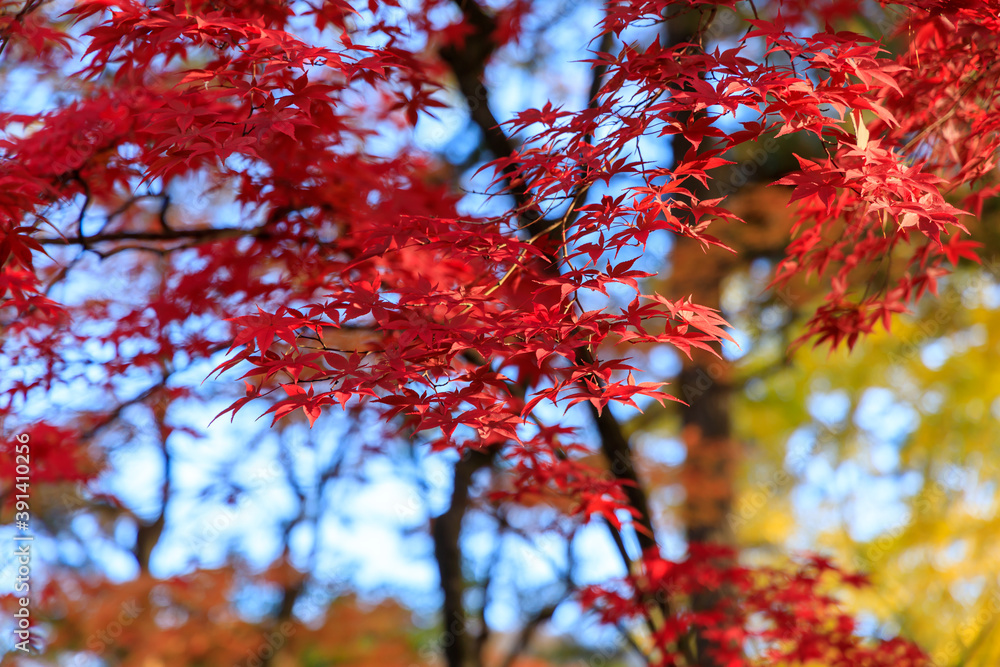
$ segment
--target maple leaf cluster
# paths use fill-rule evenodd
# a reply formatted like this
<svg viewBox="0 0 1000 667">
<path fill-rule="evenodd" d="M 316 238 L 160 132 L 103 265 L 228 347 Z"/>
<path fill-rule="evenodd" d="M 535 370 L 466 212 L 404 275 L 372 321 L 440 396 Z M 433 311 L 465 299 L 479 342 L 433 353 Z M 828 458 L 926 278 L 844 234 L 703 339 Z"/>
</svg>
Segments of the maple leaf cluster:
<svg viewBox="0 0 1000 667">
<path fill-rule="evenodd" d="M 996 193 L 1000 16 L 995 2 L 906 1 L 905 31 L 912 36 L 899 56 L 857 33 L 802 29 L 862 3 L 780 3 L 725 49 L 703 47 L 712 13 L 741 5 L 731 0 L 609 2 L 600 32 L 618 38 L 629 26 L 661 23 L 681 12 L 697 14 L 701 28 L 689 41 L 633 43 L 593 55 L 591 65 L 604 71 L 596 96 L 581 111 L 547 104 L 492 125 L 497 155 L 485 171 L 494 175 L 490 213 L 468 213 L 461 193 L 429 176 L 436 159 L 405 138 L 390 153 L 376 151 L 379 132 L 403 134 L 446 103 L 442 53 L 484 44 L 493 50 L 515 39 L 531 3 L 513 2 L 485 34 L 468 13 L 444 24 L 433 18 L 450 3 L 326 2 L 315 5 L 233 0 L 177 1 L 83 0 L 61 17 L 64 32 L 49 27 L 37 8 L 0 23 L 8 50 L 72 70 L 66 102 L 35 115 L 0 116 L 0 291 L 4 354 L 26 372 L 4 383 L 3 415 L 12 415 L 30 396 L 79 381 L 113 394 L 124 376 L 166 378 L 177 359 L 206 359 L 228 350 L 217 371 L 243 379 L 245 391 L 223 414 L 261 403 L 276 422 L 302 411 L 312 425 L 324 410 L 374 406 L 403 432 L 429 436 L 435 449 L 500 453 L 512 466 L 514 496 L 553 489 L 574 499 L 573 511 L 619 524 L 621 512 L 641 520 L 625 479 L 594 475 L 579 459 L 587 450 L 573 429 L 559 427 L 561 412 L 583 403 L 600 419 L 613 404 L 635 407 L 672 398 L 619 354 L 630 346 L 667 345 L 686 355 L 733 341 L 720 313 L 682 296 L 647 291 L 641 261 L 651 235 L 669 233 L 698 241 L 706 252 L 729 252 L 709 226 L 742 222 L 704 189 L 737 147 L 793 133 L 819 140 L 825 157 L 799 157 L 800 168 L 777 182 L 794 187 L 795 233 L 774 280 L 778 288 L 796 274 L 814 274 L 831 283 L 825 302 L 808 323 L 807 338 L 848 346 L 935 285 L 950 264 L 976 255 L 961 220 Z M 595 593 L 586 599 L 613 621 L 642 612 L 642 599 L 662 586 L 727 585 L 743 591 L 748 606 L 709 617 L 672 618 L 657 635 L 664 665 L 689 624 L 715 629 L 719 646 L 741 647 L 754 635 L 767 642 L 766 656 L 802 662 L 834 652 L 862 655 L 849 623 L 813 591 L 812 573 L 758 587 L 751 571 L 720 567 L 695 553 L 685 564 L 649 557 L 644 585 L 633 581 L 631 594 Z M 226 221 L 178 208 L 179 191 L 196 185 L 233 194 Z M 120 281 L 110 292 L 50 294 L 70 268 L 91 265 Z M 642 158 L 643 142 L 660 137 L 681 137 L 688 147 L 667 167 Z M 887 643 L 854 664 L 885 664 L 898 645 Z M 743 620 L 760 613 L 777 630 L 745 631 Z M 819 616 L 802 621 L 803 604 Z"/>
<path fill-rule="evenodd" d="M 715 664 L 731 667 L 767 664 L 795 665 L 931 667 L 931 660 L 914 645 L 898 639 L 881 642 L 866 641 L 857 635 L 855 618 L 841 610 L 836 599 L 827 592 L 835 584 L 857 587 L 868 585 L 865 576 L 844 573 L 822 556 L 811 555 L 785 568 L 771 567 L 746 568 L 733 564 L 733 552 L 728 548 L 705 544 L 692 544 L 686 559 L 671 562 L 653 553 L 645 554 L 642 574 L 630 576 L 616 586 L 590 586 L 581 593 L 583 604 L 596 610 L 608 624 L 634 620 L 642 613 L 633 600 L 642 599 L 646 609 L 655 608 L 661 613 L 652 615 L 652 664 L 667 666 L 690 664 L 695 633 L 711 641 L 708 658 Z M 704 589 L 725 591 L 725 596 L 709 609 L 693 610 L 685 601 Z"/>
</svg>

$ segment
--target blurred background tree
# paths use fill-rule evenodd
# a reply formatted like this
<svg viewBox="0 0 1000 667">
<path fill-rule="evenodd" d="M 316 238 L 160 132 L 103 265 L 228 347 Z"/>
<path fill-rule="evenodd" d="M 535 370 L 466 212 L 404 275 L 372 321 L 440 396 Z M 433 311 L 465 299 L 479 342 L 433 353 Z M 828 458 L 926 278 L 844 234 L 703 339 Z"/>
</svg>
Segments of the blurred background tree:
<svg viewBox="0 0 1000 667">
<path fill-rule="evenodd" d="M 560 499 L 538 496 L 515 506 L 491 503 L 491 492 L 505 488 L 504 462 L 434 453 L 428 443 L 384 428 L 373 411 L 323 415 L 310 431 L 304 417 L 285 418 L 273 430 L 243 414 L 230 425 L 209 420 L 242 392 L 226 379 L 202 382 L 214 364 L 179 356 L 151 359 L 125 384 L 98 393 L 87 384 L 88 362 L 104 353 L 92 342 L 65 364 L 70 381 L 45 402 L 26 406 L 4 426 L 10 434 L 37 420 L 74 419 L 73 429 L 32 431 L 34 453 L 65 468 L 37 469 L 31 502 L 41 562 L 32 574 L 46 586 L 39 617 L 46 654 L 25 659 L 9 653 L 3 663 L 150 666 L 186 665 L 435 665 L 453 642 L 463 642 L 474 665 L 511 667 L 636 664 L 635 637 L 603 628 L 573 598 L 582 586 L 624 573 L 616 549 L 637 553 L 638 544 L 615 545 L 603 525 L 584 525 L 558 512 Z M 664 348 L 639 351 L 646 379 L 667 379 L 685 404 L 616 414 L 626 422 L 666 551 L 679 556 L 690 539 L 712 539 L 739 547 L 747 562 L 781 563 L 791 550 L 819 549 L 849 568 L 871 572 L 874 587 L 847 600 L 873 637 L 901 634 L 925 645 L 940 666 L 1000 664 L 996 432 L 1000 416 L 998 247 L 995 206 L 987 206 L 973 236 L 985 244 L 983 267 L 968 262 L 888 333 L 865 338 L 851 353 L 788 346 L 802 333 L 802 315 L 817 305 L 816 287 L 803 283 L 767 289 L 790 234 L 786 188 L 762 186 L 797 166 L 791 153 L 815 156 L 822 148 L 785 136 L 733 157 L 737 164 L 714 187 L 746 224 L 717 232 L 738 254 L 704 253 L 692 244 L 659 238 L 643 264 L 667 290 L 719 308 L 737 326 L 740 349 L 729 347 L 724 358 L 682 360 Z M 602 13 L 602 2 L 483 3 L 476 17 L 519 36 L 494 53 L 475 40 L 423 45 L 452 95 L 436 119 L 422 118 L 410 134 L 393 118 L 372 119 L 371 149 L 391 156 L 404 144 L 426 153 L 425 179 L 446 191 L 463 193 L 468 210 L 489 209 L 488 176 L 476 170 L 505 151 L 492 128 L 518 110 L 551 102 L 582 109 L 600 80 L 583 60 Z M 159 308 L 175 307 L 164 263 L 97 262 L 53 245 L 53 284 L 63 299 L 99 300 L 112 316 L 127 316 L 130 297 L 141 291 L 160 295 Z M 76 202 L 83 226 L 88 208 L 171 224 L 237 215 L 238 203 L 219 182 L 182 183 L 129 202 Z M 53 107 L 62 95 L 60 70 L 38 66 L 32 41 L 6 34 L 2 110 L 26 114 Z M 830 2 L 834 25 L 878 37 L 900 19 L 873 5 L 839 14 Z M 457 558 L 462 622 L 457 629 L 442 628 L 442 563 Z M 712 23 L 707 48 L 725 48 L 746 31 L 753 9 L 722 10 Z M 7 3 L 6 16 L 58 27 L 65 3 Z M 685 42 L 694 27 L 675 20 L 665 34 L 635 25 L 622 34 L 622 43 Z M 468 2 L 441 2 L 427 19 L 439 26 L 458 25 Z M 668 165 L 685 140 L 645 145 L 646 158 Z M 454 553 L 441 553 L 442 530 L 462 528 Z M 160 334 L 179 338 L 193 336 L 198 323 Z M 5 382 L 12 382 L 19 359 L 2 361 Z M 405 11 L 389 8 L 383 19 L 405 25 Z M 5 551 L 4 586 L 17 565 Z M 590 44 L 606 52 L 621 44 Z M 282 268 L 256 265 L 250 273 Z M 78 459 L 66 458 L 72 440 Z"/>
</svg>

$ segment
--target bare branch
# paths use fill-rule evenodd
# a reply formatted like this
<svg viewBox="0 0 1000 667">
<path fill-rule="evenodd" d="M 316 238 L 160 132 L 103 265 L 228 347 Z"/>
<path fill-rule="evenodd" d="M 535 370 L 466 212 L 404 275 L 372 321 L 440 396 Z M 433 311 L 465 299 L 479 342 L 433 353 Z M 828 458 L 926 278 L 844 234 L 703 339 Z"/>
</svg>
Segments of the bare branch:
<svg viewBox="0 0 1000 667">
<path fill-rule="evenodd" d="M 441 589 L 444 597 L 443 612 L 444 628 L 442 642 L 448 667 L 466 667 L 470 655 L 466 630 L 466 614 L 463 600 L 465 585 L 462 567 L 462 554 L 459 541 L 463 519 L 467 511 L 470 500 L 469 492 L 473 476 L 478 471 L 491 465 L 496 453 L 468 450 L 454 467 L 454 481 L 449 508 L 441 515 L 432 520 L 432 534 L 435 558 L 438 565 Z"/>
</svg>

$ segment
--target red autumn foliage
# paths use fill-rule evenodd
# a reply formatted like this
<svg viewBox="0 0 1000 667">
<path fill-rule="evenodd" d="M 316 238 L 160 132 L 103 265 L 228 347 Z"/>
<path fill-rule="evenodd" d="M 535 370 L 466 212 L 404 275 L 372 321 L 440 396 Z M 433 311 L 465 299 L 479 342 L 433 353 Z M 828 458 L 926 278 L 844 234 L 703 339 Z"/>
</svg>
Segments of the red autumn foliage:
<svg viewBox="0 0 1000 667">
<path fill-rule="evenodd" d="M 0 443 L 0 463 L 3 467 L 0 473 L 0 478 L 8 487 L 14 486 L 19 477 L 17 473 L 18 465 L 23 464 L 30 472 L 31 481 L 44 484 L 50 483 L 84 481 L 92 478 L 96 472 L 95 464 L 85 459 L 80 448 L 78 433 L 71 429 L 59 427 L 43 422 L 38 422 L 21 434 L 21 440 L 11 439 Z M 12 504 L 15 496 L 7 495 L 7 501 Z M 24 444 L 31 442 L 30 455 Z"/>
<path fill-rule="evenodd" d="M 628 479 L 597 474 L 581 460 L 588 449 L 559 420 L 563 411 L 582 403 L 600 420 L 611 403 L 633 406 L 670 399 L 659 382 L 638 380 L 621 347 L 655 344 L 716 353 L 731 338 L 721 314 L 680 294 L 647 293 L 639 263 L 651 234 L 664 231 L 698 241 L 706 252 L 729 252 L 710 228 L 742 222 L 704 189 L 738 146 L 792 134 L 808 135 L 823 147 L 776 183 L 793 186 L 795 226 L 774 284 L 806 273 L 830 284 L 824 303 L 811 318 L 804 338 L 847 347 L 917 299 L 962 258 L 977 259 L 961 221 L 997 193 L 1000 2 L 895 2 L 905 13 L 898 54 L 865 36 L 815 27 L 860 10 L 861 3 L 772 2 L 727 48 L 705 49 L 710 14 L 744 3 L 708 0 L 607 2 L 600 32 L 618 37 L 628 26 L 658 24 L 687 11 L 701 16 L 690 41 L 625 43 L 590 60 L 605 71 L 594 99 L 583 110 L 544 105 L 492 126 L 494 195 L 487 213 L 468 213 L 458 193 L 432 176 L 436 159 L 403 137 L 390 155 L 371 148 L 378 132 L 402 134 L 444 106 L 448 62 L 455 77 L 477 76 L 490 53 L 516 39 L 533 2 L 512 1 L 494 16 L 468 1 L 447 25 L 429 18 L 449 2 L 321 2 L 86 0 L 56 18 L 39 3 L 6 3 L 0 31 L 7 59 L 40 63 L 68 89 L 64 102 L 35 115 L 8 113 L 0 117 L 0 292 L 4 355 L 24 373 L 4 379 L 1 412 L 11 418 L 35 395 L 83 381 L 97 394 L 114 391 L 122 377 L 163 372 L 176 359 L 216 359 L 222 377 L 244 380 L 246 392 L 223 415 L 260 405 L 276 422 L 301 410 L 312 424 L 323 411 L 375 406 L 386 421 L 431 437 L 437 449 L 499 453 L 510 462 L 513 482 L 496 500 L 554 491 L 573 500 L 567 511 L 621 524 L 622 509 L 645 540 L 656 542 Z M 867 642 L 819 584 L 832 565 L 815 559 L 790 572 L 739 567 L 729 555 L 693 544 L 687 559 L 673 563 L 648 550 L 640 570 L 623 583 L 586 590 L 580 600 L 611 622 L 641 617 L 653 628 L 655 665 L 691 664 L 689 633 L 710 639 L 717 664 L 919 665 L 927 659 L 903 641 Z M 39 482 L 84 479 L 70 428 L 39 424 L 32 433 Z M 223 221 L 194 210 L 178 215 L 176 192 L 196 181 L 233 194 Z M 89 265 L 119 276 L 112 294 L 49 293 L 72 269 Z M 641 142 L 663 136 L 683 138 L 689 147 L 668 166 L 643 159 Z M 704 589 L 728 591 L 717 608 L 705 611 L 673 603 Z M 889 261 L 904 262 L 900 272 L 869 273 Z M 595 294 L 614 296 L 597 309 L 583 306 Z"/>
</svg>

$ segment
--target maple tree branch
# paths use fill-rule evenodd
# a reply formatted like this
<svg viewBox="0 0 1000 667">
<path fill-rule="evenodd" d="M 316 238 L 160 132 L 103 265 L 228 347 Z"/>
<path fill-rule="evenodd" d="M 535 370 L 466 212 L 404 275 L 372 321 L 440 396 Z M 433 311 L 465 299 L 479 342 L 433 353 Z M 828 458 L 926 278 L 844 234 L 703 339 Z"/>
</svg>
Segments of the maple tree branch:
<svg viewBox="0 0 1000 667">
<path fill-rule="evenodd" d="M 730 387 L 708 375 L 700 363 L 696 361 L 685 364 L 679 379 L 681 387 L 696 386 L 701 391 L 680 405 L 683 424 L 696 428 L 699 435 L 695 445 L 689 445 L 684 465 L 687 471 L 705 478 L 711 475 L 731 482 L 731 475 L 724 462 L 708 461 L 708 453 L 717 454 L 716 449 L 707 447 L 706 442 L 731 442 L 731 432 L 728 402 Z M 706 21 L 704 10 L 679 13 L 663 23 L 664 43 L 668 45 L 688 44 L 698 50 L 703 50 L 703 34 L 712 17 Z M 688 486 L 688 504 L 694 499 L 724 505 L 707 521 L 700 518 L 696 521 L 692 513 L 685 517 L 685 532 L 688 543 L 705 542 L 732 542 L 727 538 L 725 518 L 728 511 L 727 500 L 693 498 L 693 488 Z M 704 628 L 693 623 L 690 629 L 676 641 L 688 663 L 700 667 L 721 667 L 710 651 L 715 642 L 705 636 Z M 714 609 L 722 597 L 730 592 L 723 588 L 706 587 L 693 591 L 690 603 L 692 611 L 701 612 Z M 671 137 L 673 168 L 682 162 L 686 154 L 698 148 L 682 132 Z M 686 127 L 705 113 L 689 110 L 675 114 L 676 121 Z M 682 223 L 694 227 L 697 221 L 691 209 L 681 209 L 678 216 Z M 708 188 L 703 184 L 697 182 L 686 199 L 707 197 Z M 667 87 L 673 93 L 691 91 L 691 84 L 678 85 L 671 81 Z M 703 376 L 711 378 L 709 386 L 702 391 L 699 382 Z M 708 474 L 698 468 L 709 463 L 715 464 Z"/>
<path fill-rule="evenodd" d="M 584 183 L 581 178 L 575 185 L 570 197 L 570 204 L 561 221 L 561 230 L 563 234 L 576 217 L 576 212 L 583 203 L 591 187 L 591 183 Z M 588 109 L 592 110 L 597 108 L 599 104 L 598 100 L 603 80 L 609 65 L 603 61 L 594 67 L 588 94 Z M 611 31 L 607 31 L 602 34 L 600 43 L 598 47 L 598 52 L 605 53 L 609 52 L 614 42 L 614 36 Z M 589 133 L 584 136 L 584 143 L 589 145 L 593 138 L 593 134 Z M 585 173 L 586 169 L 581 166 L 580 173 Z M 562 247 L 565 253 L 565 242 Z"/>
<path fill-rule="evenodd" d="M 167 215 L 171 202 L 171 196 L 167 193 L 163 193 L 162 200 L 160 208 L 158 212 L 158 219 L 162 228 L 166 231 L 170 232 L 174 231 L 167 221 Z"/>
<path fill-rule="evenodd" d="M 441 48 L 439 55 L 449 66 L 455 76 L 458 87 L 469 103 L 470 116 L 481 132 L 488 150 L 497 158 L 510 158 L 516 153 L 516 144 L 503 130 L 490 108 L 489 91 L 482 82 L 482 74 L 489 59 L 497 48 L 492 36 L 497 27 L 495 19 L 488 15 L 475 0 L 454 0 L 474 33 L 467 36 L 461 48 L 451 45 Z M 516 168 L 512 164 L 504 168 L 508 190 L 515 200 L 525 230 L 529 236 L 534 236 L 546 224 L 543 217 L 531 205 L 531 197 L 526 184 L 513 182 L 511 177 Z"/>
<path fill-rule="evenodd" d="M 84 194 L 84 201 L 80 209 L 76 224 L 77 231 L 79 238 L 84 238 L 84 231 L 83 227 L 85 218 L 92 201 L 92 196 L 90 188 L 87 182 L 77 173 L 74 178 L 82 187 Z M 83 246 L 85 250 L 87 246 L 85 242 Z"/>
<path fill-rule="evenodd" d="M 281 447 L 278 456 L 287 482 L 298 503 L 298 509 L 295 515 L 285 522 L 281 532 L 282 558 L 289 559 L 291 548 L 291 536 L 294 530 L 308 518 L 307 508 L 308 498 L 306 491 L 295 474 L 294 463 L 287 448 Z M 276 625 L 291 618 L 294 607 L 305 588 L 305 578 L 294 578 L 282 582 L 281 589 L 281 597 L 272 625 Z M 266 665 L 271 664 L 271 659 L 267 660 Z"/>
<path fill-rule="evenodd" d="M 80 245 L 86 248 L 89 244 L 119 241 L 155 241 L 193 240 L 210 241 L 248 237 L 263 239 L 269 238 L 271 234 L 264 225 L 247 229 L 243 228 L 215 228 L 184 230 L 175 230 L 167 228 L 160 232 L 151 232 L 129 231 L 101 233 L 89 236 L 63 237 L 44 237 L 36 240 L 43 245 Z"/>
<path fill-rule="evenodd" d="M 500 663 L 500 667 L 513 667 L 517 660 L 528 648 L 539 628 L 546 622 L 550 620 L 560 605 L 571 597 L 579 589 L 574 579 L 575 560 L 573 550 L 573 544 L 578 531 L 574 529 L 566 538 L 566 568 L 562 577 L 564 585 L 564 589 L 556 601 L 543 607 L 533 614 L 518 634 L 518 638 L 514 645 Z M 524 540 L 531 542 L 529 538 L 520 531 L 512 527 L 503 516 L 498 516 L 502 528 L 512 530 L 521 536 Z M 553 568 L 558 567 L 553 564 Z"/>
<path fill-rule="evenodd" d="M 434 546 L 434 553 L 438 566 L 443 597 L 443 634 L 441 643 L 449 667 L 466 667 L 469 655 L 466 628 L 466 614 L 463 600 L 465 585 L 462 567 L 462 553 L 460 543 L 462 522 L 470 503 L 470 486 L 476 472 L 492 465 L 496 450 L 488 452 L 468 450 L 455 465 L 453 475 L 453 487 L 449 507 L 444 513 L 433 519 L 431 532 Z"/>
<path fill-rule="evenodd" d="M 475 0 L 455 0 L 467 20 L 475 30 L 475 35 L 466 38 L 466 48 L 462 50 L 450 46 L 441 50 L 441 56 L 451 67 L 464 94 L 471 99 L 478 99 L 481 90 L 482 103 L 472 108 L 472 116 L 482 132 L 489 148 L 496 157 L 512 157 L 516 149 L 489 109 L 488 92 L 481 83 L 481 75 L 487 61 L 495 49 L 490 36 L 496 27 L 494 20 L 485 13 Z M 620 424 L 610 411 L 604 410 L 597 423 L 603 440 L 606 435 L 611 441 L 601 445 L 610 462 L 621 461 L 627 470 L 625 479 L 636 484 L 635 489 L 629 492 L 630 501 L 635 500 L 639 505 L 633 507 L 645 517 L 643 527 L 653 534 L 645 494 L 638 486 L 630 449 Z M 553 223 L 539 217 L 526 228 L 531 242 L 565 224 L 572 213 L 586 195 L 587 188 L 583 187 L 574 192 L 570 208 L 561 220 Z M 607 65 L 596 66 L 590 89 L 589 105 L 594 106 Z M 511 188 L 520 206 L 530 199 L 524 186 Z M 640 542 L 644 549 L 656 545 L 653 537 L 641 537 Z M 612 38 L 609 32 L 602 37 L 601 50 L 608 49 Z M 513 267 L 500 280 L 501 285 L 513 271 Z M 586 354 L 593 360 L 588 350 Z"/>
<path fill-rule="evenodd" d="M 466 48 L 461 50 L 451 46 L 441 49 L 440 56 L 450 65 L 462 92 L 470 101 L 471 116 L 481 131 L 488 148 L 497 158 L 511 158 L 517 149 L 489 108 L 489 93 L 481 81 L 485 64 L 495 49 L 491 36 L 496 27 L 494 22 L 474 0 L 455 0 L 475 34 L 466 38 Z M 658 551 L 646 494 L 638 479 L 630 446 L 619 422 L 609 410 L 598 412 L 592 407 L 601 441 L 601 447 L 616 478 L 621 481 L 630 506 L 638 512 L 636 536 L 642 549 Z M 530 206 L 531 198 L 526 185 L 512 182 L 510 176 L 516 169 L 512 164 L 506 167 L 508 188 L 526 224 L 521 226 L 531 243 L 544 236 L 561 235 L 589 191 L 589 185 L 578 185 L 572 192 L 568 209 L 559 220 L 552 222 L 534 212 Z M 602 64 L 595 68 L 590 87 L 589 108 L 595 107 L 602 80 L 608 66 Z M 631 570 L 632 563 L 625 548 L 620 529 L 607 521 L 608 526 L 626 568 Z M 612 35 L 606 32 L 602 37 L 600 51 L 610 50 Z M 460 667 L 462 656 L 454 653 L 447 656 L 451 667 Z M 500 287 L 517 268 L 514 264 L 489 293 Z M 594 359 L 591 351 L 582 347 L 577 354 Z M 661 602 L 661 609 L 667 610 L 666 602 Z M 446 610 L 446 620 L 453 613 Z M 553 263 L 548 270 L 557 271 Z"/>
<path fill-rule="evenodd" d="M 630 565 L 632 561 L 629 555 L 620 529 L 614 525 L 611 521 L 604 517 L 604 521 L 612 537 L 613 541 L 620 556 L 627 569 L 630 569 Z"/>
<path fill-rule="evenodd" d="M 638 479 L 630 445 L 620 423 L 607 408 L 597 415 L 596 409 L 590 403 L 601 441 L 602 452 L 609 462 L 609 468 L 618 481 L 627 481 L 623 486 L 630 505 L 641 513 L 641 522 L 642 530 L 636 531 L 642 549 L 651 548 L 656 549 L 655 535 L 649 513 L 647 496 Z M 621 530 L 605 517 L 604 521 L 608 528 L 626 570 L 631 571 L 632 561 L 624 542 Z M 508 383 L 509 394 L 523 400 L 526 392 L 524 386 Z M 486 365 L 487 360 L 476 351 L 465 351 L 471 362 L 481 366 Z M 582 363 L 593 363 L 593 357 L 588 349 L 583 348 L 577 353 Z"/>
<path fill-rule="evenodd" d="M 565 598 L 545 606 L 533 615 L 522 628 L 518 635 L 516 643 L 500 664 L 503 667 L 512 667 L 521 654 L 525 652 L 534 636 L 540 627 L 545 623 L 551 619 L 559 605 L 563 602 Z M 566 591 L 567 598 L 572 591 Z"/>
<path fill-rule="evenodd" d="M 979 81 L 983 75 L 982 73 L 975 73 L 970 79 L 958 95 L 952 102 L 951 106 L 932 123 L 924 128 L 905 145 L 900 149 L 903 154 L 907 153 L 928 135 L 950 119 L 957 113 L 959 105 L 965 97 Z"/>
<path fill-rule="evenodd" d="M 161 484 L 160 507 L 156 518 L 151 522 L 139 522 L 136 531 L 136 535 L 133 553 L 139 566 L 140 572 L 148 574 L 151 555 L 156 546 L 159 542 L 165 527 L 166 511 L 171 493 L 172 484 L 171 479 L 171 463 L 172 459 L 165 440 L 161 439 L 160 450 L 164 472 L 164 477 Z"/>
<path fill-rule="evenodd" d="M 455 0 L 476 33 L 466 39 L 466 49 L 447 47 L 441 50 L 441 56 L 449 65 L 455 75 L 459 88 L 468 100 L 472 118 L 481 131 L 487 147 L 496 158 L 508 158 L 514 155 L 516 146 L 503 130 L 489 106 L 489 92 L 482 83 L 482 73 L 487 61 L 495 49 L 491 36 L 496 27 L 495 23 L 474 0 Z M 510 175 L 516 170 L 513 165 L 506 167 L 508 187 L 526 224 L 522 226 L 531 243 L 558 230 L 564 229 L 573 213 L 586 197 L 589 186 L 579 186 L 573 192 L 569 208 L 559 221 L 550 222 L 533 211 L 530 206 L 531 197 L 525 185 L 511 182 Z M 599 426 L 602 437 L 602 446 L 610 461 L 622 460 L 634 480 L 635 472 L 628 444 L 621 434 L 621 426 L 609 411 L 605 411 Z M 602 64 L 596 68 L 591 83 L 588 103 L 592 108 L 597 102 L 597 96 L 607 66 Z M 626 567 L 630 567 L 631 562 L 619 529 L 607 522 L 613 538 Z M 648 520 L 649 512 L 644 493 L 636 484 L 629 499 L 637 498 L 641 508 L 636 508 Z M 516 270 L 516 264 L 507 271 L 487 294 L 497 290 Z M 601 50 L 609 50 L 612 37 L 609 32 L 602 37 Z M 450 666 L 461 665 L 462 655 L 447 655 Z M 648 546 L 649 542 L 644 536 L 640 543 Z M 451 613 L 446 608 L 445 619 L 451 618 Z M 614 439 L 605 444 L 604 435 Z"/>
<path fill-rule="evenodd" d="M 658 552 L 658 547 L 652 522 L 647 495 L 638 477 L 631 447 L 620 423 L 607 407 L 599 411 L 592 403 L 588 403 L 600 437 L 601 449 L 608 462 L 610 471 L 619 482 L 623 482 L 622 487 L 630 506 L 638 512 L 639 516 L 634 519 L 637 525 L 636 536 L 642 551 L 652 550 Z M 577 353 L 577 359 L 580 364 L 593 364 L 593 356 L 587 348 L 580 348 Z M 624 545 L 619 534 L 616 540 L 628 568 L 631 564 L 624 550 Z"/>
<path fill-rule="evenodd" d="M 18 23 L 44 4 L 47 0 L 28 0 L 22 7 L 13 18 L 11 23 Z M 12 27 L 9 27 L 0 33 L 0 54 L 2 54 L 9 42 Z"/>
<path fill-rule="evenodd" d="M 108 412 L 100 419 L 93 423 L 91 427 L 79 433 L 79 438 L 83 441 L 89 440 L 95 436 L 102 430 L 112 425 L 120 416 L 123 411 L 131 406 L 143 403 L 158 391 L 165 388 L 168 377 L 164 377 L 144 391 L 132 398 L 121 402 L 112 410 Z M 229 348 L 229 343 L 217 346 L 212 352 L 222 350 Z"/>
<path fill-rule="evenodd" d="M 487 664 L 485 650 L 491 634 L 491 629 L 486 618 L 486 614 L 489 601 L 489 590 L 494 578 L 497 566 L 502 556 L 504 538 L 508 531 L 514 529 L 502 514 L 498 513 L 495 517 L 498 523 L 497 545 L 492 551 L 490 561 L 481 585 L 482 599 L 478 614 L 479 628 L 475 641 L 473 656 L 478 667 L 482 667 Z"/>
<path fill-rule="evenodd" d="M 160 490 L 160 504 L 157 516 L 152 522 L 144 522 L 137 519 L 137 526 L 133 554 L 137 561 L 141 573 L 148 574 L 151 555 L 162 536 L 165 525 L 167 508 L 171 496 L 172 482 L 171 474 L 172 458 L 167 443 L 168 433 L 165 422 L 168 402 L 164 395 L 154 398 L 154 404 L 149 406 L 154 415 L 154 419 L 159 431 L 159 448 L 163 469 L 163 479 Z M 170 372 L 165 372 L 161 381 L 145 394 L 145 398 L 151 398 L 164 389 L 171 376 Z"/>
</svg>

